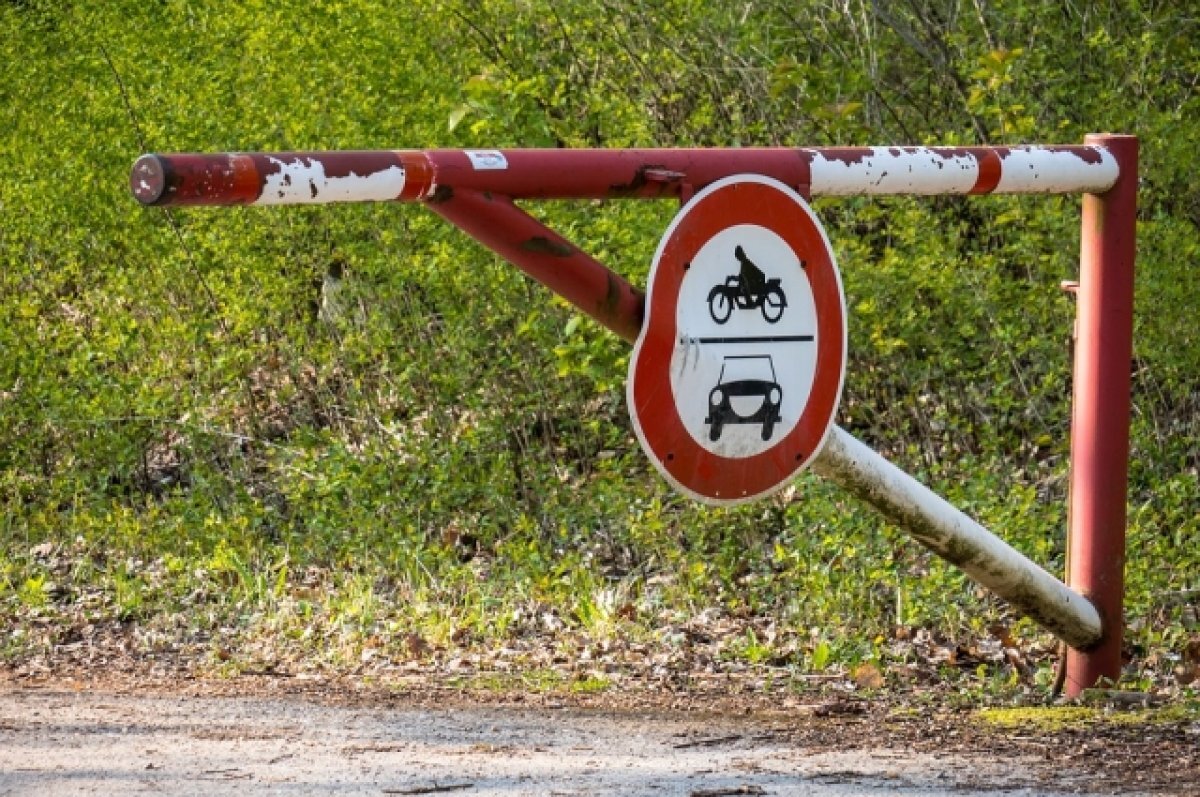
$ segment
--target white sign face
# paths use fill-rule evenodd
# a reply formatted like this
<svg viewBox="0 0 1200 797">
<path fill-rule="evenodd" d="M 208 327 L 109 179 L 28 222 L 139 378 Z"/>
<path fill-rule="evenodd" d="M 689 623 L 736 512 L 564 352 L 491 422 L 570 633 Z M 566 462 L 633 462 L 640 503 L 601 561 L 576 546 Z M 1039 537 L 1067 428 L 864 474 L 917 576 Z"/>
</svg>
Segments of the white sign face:
<svg viewBox="0 0 1200 797">
<path fill-rule="evenodd" d="M 670 382 L 682 423 L 697 443 L 710 452 L 724 457 L 743 458 L 765 451 L 793 430 L 808 400 L 817 367 L 817 328 L 813 292 L 799 257 L 779 235 L 761 225 L 743 224 L 723 229 L 703 244 L 692 260 L 681 283 L 676 314 L 677 344 L 672 356 Z"/>
</svg>

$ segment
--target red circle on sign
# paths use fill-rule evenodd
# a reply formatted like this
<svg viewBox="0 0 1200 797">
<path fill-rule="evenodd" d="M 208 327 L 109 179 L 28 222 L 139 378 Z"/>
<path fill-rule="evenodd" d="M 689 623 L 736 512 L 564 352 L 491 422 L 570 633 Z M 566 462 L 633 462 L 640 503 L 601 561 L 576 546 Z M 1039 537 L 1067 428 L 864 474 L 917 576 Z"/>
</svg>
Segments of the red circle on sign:
<svg viewBox="0 0 1200 797">
<path fill-rule="evenodd" d="M 676 216 L 659 245 L 649 278 L 645 320 L 631 360 L 627 394 L 635 430 L 646 452 L 663 475 L 684 492 L 709 504 L 742 503 L 774 491 L 809 464 L 824 444 L 840 399 L 846 360 L 846 317 L 841 282 L 826 234 L 802 197 L 783 183 L 760 175 L 742 175 L 719 180 L 698 193 Z M 813 296 L 816 362 L 811 388 L 796 423 L 777 442 L 747 456 L 725 456 L 701 445 L 702 430 L 689 430 L 682 418 L 671 380 L 672 359 L 690 332 L 679 329 L 676 311 L 684 278 L 697 254 L 714 236 L 738 225 L 763 228 L 782 239 L 801 262 Z"/>
</svg>

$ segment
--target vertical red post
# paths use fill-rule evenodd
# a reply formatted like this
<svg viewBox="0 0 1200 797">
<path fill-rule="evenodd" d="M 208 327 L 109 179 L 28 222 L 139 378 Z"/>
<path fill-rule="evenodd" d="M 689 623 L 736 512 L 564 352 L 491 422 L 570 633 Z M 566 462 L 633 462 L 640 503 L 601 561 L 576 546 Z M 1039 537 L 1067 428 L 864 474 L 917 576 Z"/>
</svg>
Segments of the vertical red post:
<svg viewBox="0 0 1200 797">
<path fill-rule="evenodd" d="M 1084 194 L 1073 395 L 1067 584 L 1092 600 L 1101 617 L 1104 632 L 1099 643 L 1088 650 L 1068 650 L 1065 688 L 1069 698 L 1105 679 L 1118 680 L 1121 671 L 1126 511 L 1129 444 L 1138 143 L 1134 136 L 1088 135 L 1086 143 L 1107 148 L 1119 165 L 1119 179 L 1105 194 Z"/>
</svg>

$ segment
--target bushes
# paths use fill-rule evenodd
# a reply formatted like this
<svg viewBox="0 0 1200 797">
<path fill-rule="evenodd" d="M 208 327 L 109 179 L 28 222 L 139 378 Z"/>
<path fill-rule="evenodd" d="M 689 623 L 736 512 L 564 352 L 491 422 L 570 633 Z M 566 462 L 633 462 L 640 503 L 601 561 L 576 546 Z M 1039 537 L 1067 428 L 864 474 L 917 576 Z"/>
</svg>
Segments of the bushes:
<svg viewBox="0 0 1200 797">
<path fill-rule="evenodd" d="M 469 146 L 616 146 L 1073 142 L 1100 128 L 1139 133 L 1143 148 L 1129 602 L 1144 641 L 1170 640 L 1172 616 L 1151 613 L 1161 592 L 1195 587 L 1199 344 L 1192 273 L 1200 245 L 1200 186 L 1190 165 L 1196 127 L 1197 24 L 1159 6 L 1071 10 L 1008 2 L 968 13 L 956 4 L 755 4 L 723 10 L 693 1 L 568 3 L 474 0 L 449 3 L 101 4 L 8 3 L 0 7 L 0 117 L 7 173 L 0 185 L 0 532 L 5 606 L 29 605 L 42 571 L 28 551 L 43 542 L 81 544 L 121 606 L 131 607 L 131 574 L 103 563 L 124 558 L 259 565 L 292 579 L 308 567 L 344 569 L 354 589 L 385 573 L 419 590 L 470 583 L 479 561 L 489 563 L 476 619 L 484 636 L 504 604 L 531 598 L 581 605 L 568 584 L 620 579 L 634 593 L 658 575 L 675 580 L 653 600 L 688 608 L 714 603 L 852 629 L 865 639 L 894 622 L 923 622 L 957 633 L 981 604 L 954 575 L 890 534 L 869 511 L 806 478 L 799 493 L 735 511 L 703 511 L 670 494 L 636 450 L 622 403 L 627 348 L 421 209 L 381 206 L 157 212 L 136 207 L 124 186 L 138 151 Z M 837 249 L 851 309 L 851 363 L 841 421 L 1052 568 L 1061 562 L 1072 306 L 1056 285 L 1076 273 L 1078 215 L 1076 198 L 821 200 L 817 206 Z M 539 204 L 532 211 L 638 284 L 673 209 L 667 203 Z M 328 275 L 341 273 L 336 317 L 319 312 Z M 160 594 L 137 605 L 143 616 L 170 605 Z"/>
</svg>

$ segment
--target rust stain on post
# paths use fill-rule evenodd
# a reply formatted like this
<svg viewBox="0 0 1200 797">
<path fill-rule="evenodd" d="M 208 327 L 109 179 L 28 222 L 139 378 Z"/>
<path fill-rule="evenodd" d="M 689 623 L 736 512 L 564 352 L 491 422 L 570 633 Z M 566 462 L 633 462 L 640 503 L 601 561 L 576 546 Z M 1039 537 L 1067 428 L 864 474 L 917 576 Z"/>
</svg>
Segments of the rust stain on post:
<svg viewBox="0 0 1200 797">
<path fill-rule="evenodd" d="M 562 241 L 556 240 L 544 235 L 532 236 L 520 245 L 521 249 L 528 252 L 547 254 L 557 257 L 570 257 L 575 251 L 574 247 Z"/>
<path fill-rule="evenodd" d="M 262 182 L 252 156 L 233 154 L 206 155 L 186 154 L 166 156 L 148 154 L 140 157 L 135 163 L 130 176 L 130 185 L 136 199 L 144 205 L 163 205 L 176 204 L 209 205 L 249 204 L 257 200 L 262 190 Z"/>
</svg>

